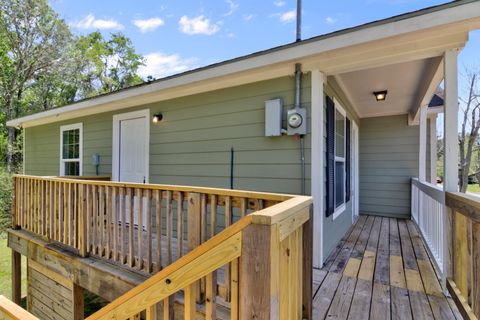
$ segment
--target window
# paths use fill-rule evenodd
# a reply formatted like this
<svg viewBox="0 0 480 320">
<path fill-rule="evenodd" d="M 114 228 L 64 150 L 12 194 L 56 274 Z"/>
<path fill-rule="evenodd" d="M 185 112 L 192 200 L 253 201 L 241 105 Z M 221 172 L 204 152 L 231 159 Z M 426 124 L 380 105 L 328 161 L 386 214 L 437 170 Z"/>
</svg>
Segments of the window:
<svg viewBox="0 0 480 320">
<path fill-rule="evenodd" d="M 350 143 L 349 139 L 350 131 L 350 121 L 346 116 L 346 112 L 337 101 L 334 102 L 331 98 L 327 97 L 327 186 L 327 216 L 333 215 L 334 219 L 342 213 L 345 209 L 345 205 L 349 200 L 349 196 L 348 188 L 350 188 L 349 178 L 350 174 L 349 170 L 350 166 Z"/>
<path fill-rule="evenodd" d="M 83 127 L 81 123 L 64 126 L 61 126 L 60 131 L 60 176 L 77 176 L 82 175 L 82 148 L 83 150 L 82 135 Z"/>
</svg>

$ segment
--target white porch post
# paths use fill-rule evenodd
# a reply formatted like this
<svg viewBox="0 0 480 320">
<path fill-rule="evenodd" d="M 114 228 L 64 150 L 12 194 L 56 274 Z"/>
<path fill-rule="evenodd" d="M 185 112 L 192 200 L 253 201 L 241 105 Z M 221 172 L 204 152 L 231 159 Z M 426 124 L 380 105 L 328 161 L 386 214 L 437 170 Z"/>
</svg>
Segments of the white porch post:
<svg viewBox="0 0 480 320">
<path fill-rule="evenodd" d="M 430 117 L 430 182 L 435 185 L 438 183 L 436 181 L 437 177 L 437 133 L 436 128 L 437 118 L 437 114 L 432 114 Z"/>
<path fill-rule="evenodd" d="M 452 192 L 458 191 L 458 108 L 458 86 L 457 63 L 458 50 L 450 50 L 445 52 L 444 63 L 444 83 L 445 81 L 444 117 L 444 183 L 443 181 L 444 190 Z"/>
<path fill-rule="evenodd" d="M 444 90 L 445 94 L 444 103 L 444 170 L 443 188 L 444 192 L 454 192 L 458 191 L 458 113 L 459 108 L 458 103 L 458 85 L 457 60 L 458 50 L 449 50 L 444 53 Z M 452 239 L 452 214 L 448 208 L 444 205 L 444 245 L 443 274 L 442 281 L 445 286 L 446 278 L 451 277 L 453 272 L 452 260 L 452 248 L 453 244 Z"/>
<path fill-rule="evenodd" d="M 311 125 L 311 162 L 312 166 L 311 173 L 311 194 L 314 198 L 313 205 L 314 209 L 313 218 L 314 216 L 313 239 L 313 268 L 321 268 L 323 263 L 323 236 L 324 188 L 324 141 L 323 137 L 324 117 L 324 86 L 326 82 L 326 76 L 318 70 L 312 70 L 311 73 Z"/>
<path fill-rule="evenodd" d="M 419 176 L 418 174 L 419 181 L 426 182 L 426 147 L 427 125 L 427 114 L 428 106 L 420 106 L 419 140 Z"/>
</svg>

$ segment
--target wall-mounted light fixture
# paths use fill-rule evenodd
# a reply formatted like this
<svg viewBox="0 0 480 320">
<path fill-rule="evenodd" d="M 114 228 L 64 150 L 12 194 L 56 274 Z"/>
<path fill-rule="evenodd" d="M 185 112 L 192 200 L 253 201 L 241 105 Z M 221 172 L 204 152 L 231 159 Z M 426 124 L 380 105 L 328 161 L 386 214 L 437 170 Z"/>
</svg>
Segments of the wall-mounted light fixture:
<svg viewBox="0 0 480 320">
<path fill-rule="evenodd" d="M 152 120 L 153 123 L 157 123 L 161 121 L 162 121 L 163 117 L 162 113 L 157 113 L 153 115 Z"/>
<path fill-rule="evenodd" d="M 384 101 L 386 98 L 388 91 L 386 90 L 381 90 L 383 91 L 379 91 L 373 92 L 373 93 L 376 99 L 376 101 Z"/>
</svg>

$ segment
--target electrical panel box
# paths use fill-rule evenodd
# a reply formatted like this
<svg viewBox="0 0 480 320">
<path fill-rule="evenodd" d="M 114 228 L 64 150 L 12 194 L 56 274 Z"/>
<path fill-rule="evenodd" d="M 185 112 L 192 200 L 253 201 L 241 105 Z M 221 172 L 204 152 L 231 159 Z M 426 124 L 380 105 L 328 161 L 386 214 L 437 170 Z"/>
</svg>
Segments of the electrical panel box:
<svg viewBox="0 0 480 320">
<path fill-rule="evenodd" d="M 304 108 L 296 108 L 288 110 L 287 116 L 287 135 L 303 135 L 307 134 L 307 110 Z"/>
<path fill-rule="evenodd" d="M 282 136 L 282 113 L 283 103 L 281 99 L 275 99 L 271 100 L 265 101 L 265 136 Z"/>
</svg>

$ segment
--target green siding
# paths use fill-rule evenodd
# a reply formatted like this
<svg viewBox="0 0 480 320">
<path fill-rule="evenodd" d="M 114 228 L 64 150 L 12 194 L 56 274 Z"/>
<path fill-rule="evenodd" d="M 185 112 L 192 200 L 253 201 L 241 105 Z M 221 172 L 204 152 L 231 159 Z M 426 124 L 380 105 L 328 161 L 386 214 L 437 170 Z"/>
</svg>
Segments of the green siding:
<svg viewBox="0 0 480 320">
<path fill-rule="evenodd" d="M 411 195 L 410 184 L 411 178 L 418 176 L 419 126 L 408 126 L 406 115 L 369 118 L 362 119 L 360 125 L 360 212 L 367 214 L 410 218 L 410 199 Z"/>
<path fill-rule="evenodd" d="M 100 175 L 111 175 L 112 153 L 112 118 L 114 114 L 149 108 L 151 113 L 162 112 L 165 120 L 150 127 L 150 182 L 157 183 L 194 185 L 227 188 L 230 184 L 230 148 L 235 150 L 234 179 L 234 187 L 238 189 L 256 190 L 289 193 L 299 193 L 301 181 L 299 140 L 294 137 L 264 137 L 264 100 L 282 97 L 286 110 L 294 105 L 294 77 L 285 77 L 276 79 L 179 98 L 143 106 L 95 115 L 26 129 L 25 158 L 25 170 L 26 174 L 45 175 L 59 175 L 59 134 L 61 125 L 83 122 L 83 175 L 94 175 L 95 169 L 91 162 L 91 155 L 98 152 L 101 156 Z M 302 104 L 310 109 L 310 80 L 307 74 L 303 82 Z M 307 192 L 310 192 L 310 138 L 307 134 L 306 145 L 306 156 Z"/>
<path fill-rule="evenodd" d="M 241 189 L 299 194 L 301 186 L 300 150 L 298 138 L 285 136 L 279 137 L 264 137 L 264 101 L 275 98 L 282 98 L 285 106 L 284 111 L 292 107 L 294 102 L 294 77 L 285 77 L 276 79 L 204 93 L 118 111 L 98 114 L 62 122 L 25 129 L 25 173 L 37 175 L 59 175 L 59 134 L 61 125 L 83 122 L 83 175 L 94 175 L 95 169 L 91 162 L 91 155 L 98 152 L 101 156 L 100 175 L 111 175 L 112 153 L 112 115 L 148 108 L 151 114 L 162 111 L 164 119 L 160 124 L 150 126 L 150 182 L 155 183 L 207 186 L 212 187 L 228 188 L 230 179 L 230 149 L 235 148 L 234 188 Z M 351 203 L 349 202 L 344 213 L 334 220 L 331 217 L 324 219 L 324 257 L 330 253 L 351 224 Z M 358 123 L 358 118 L 333 79 L 329 79 L 329 84 L 325 89 L 327 94 L 337 98 L 346 110 L 348 117 Z M 306 151 L 306 192 L 310 194 L 311 156 L 311 141 L 309 133 L 305 138 Z M 310 80 L 307 74 L 303 82 L 302 102 L 310 114 Z M 310 133 L 310 117 L 307 124 Z"/>
</svg>

